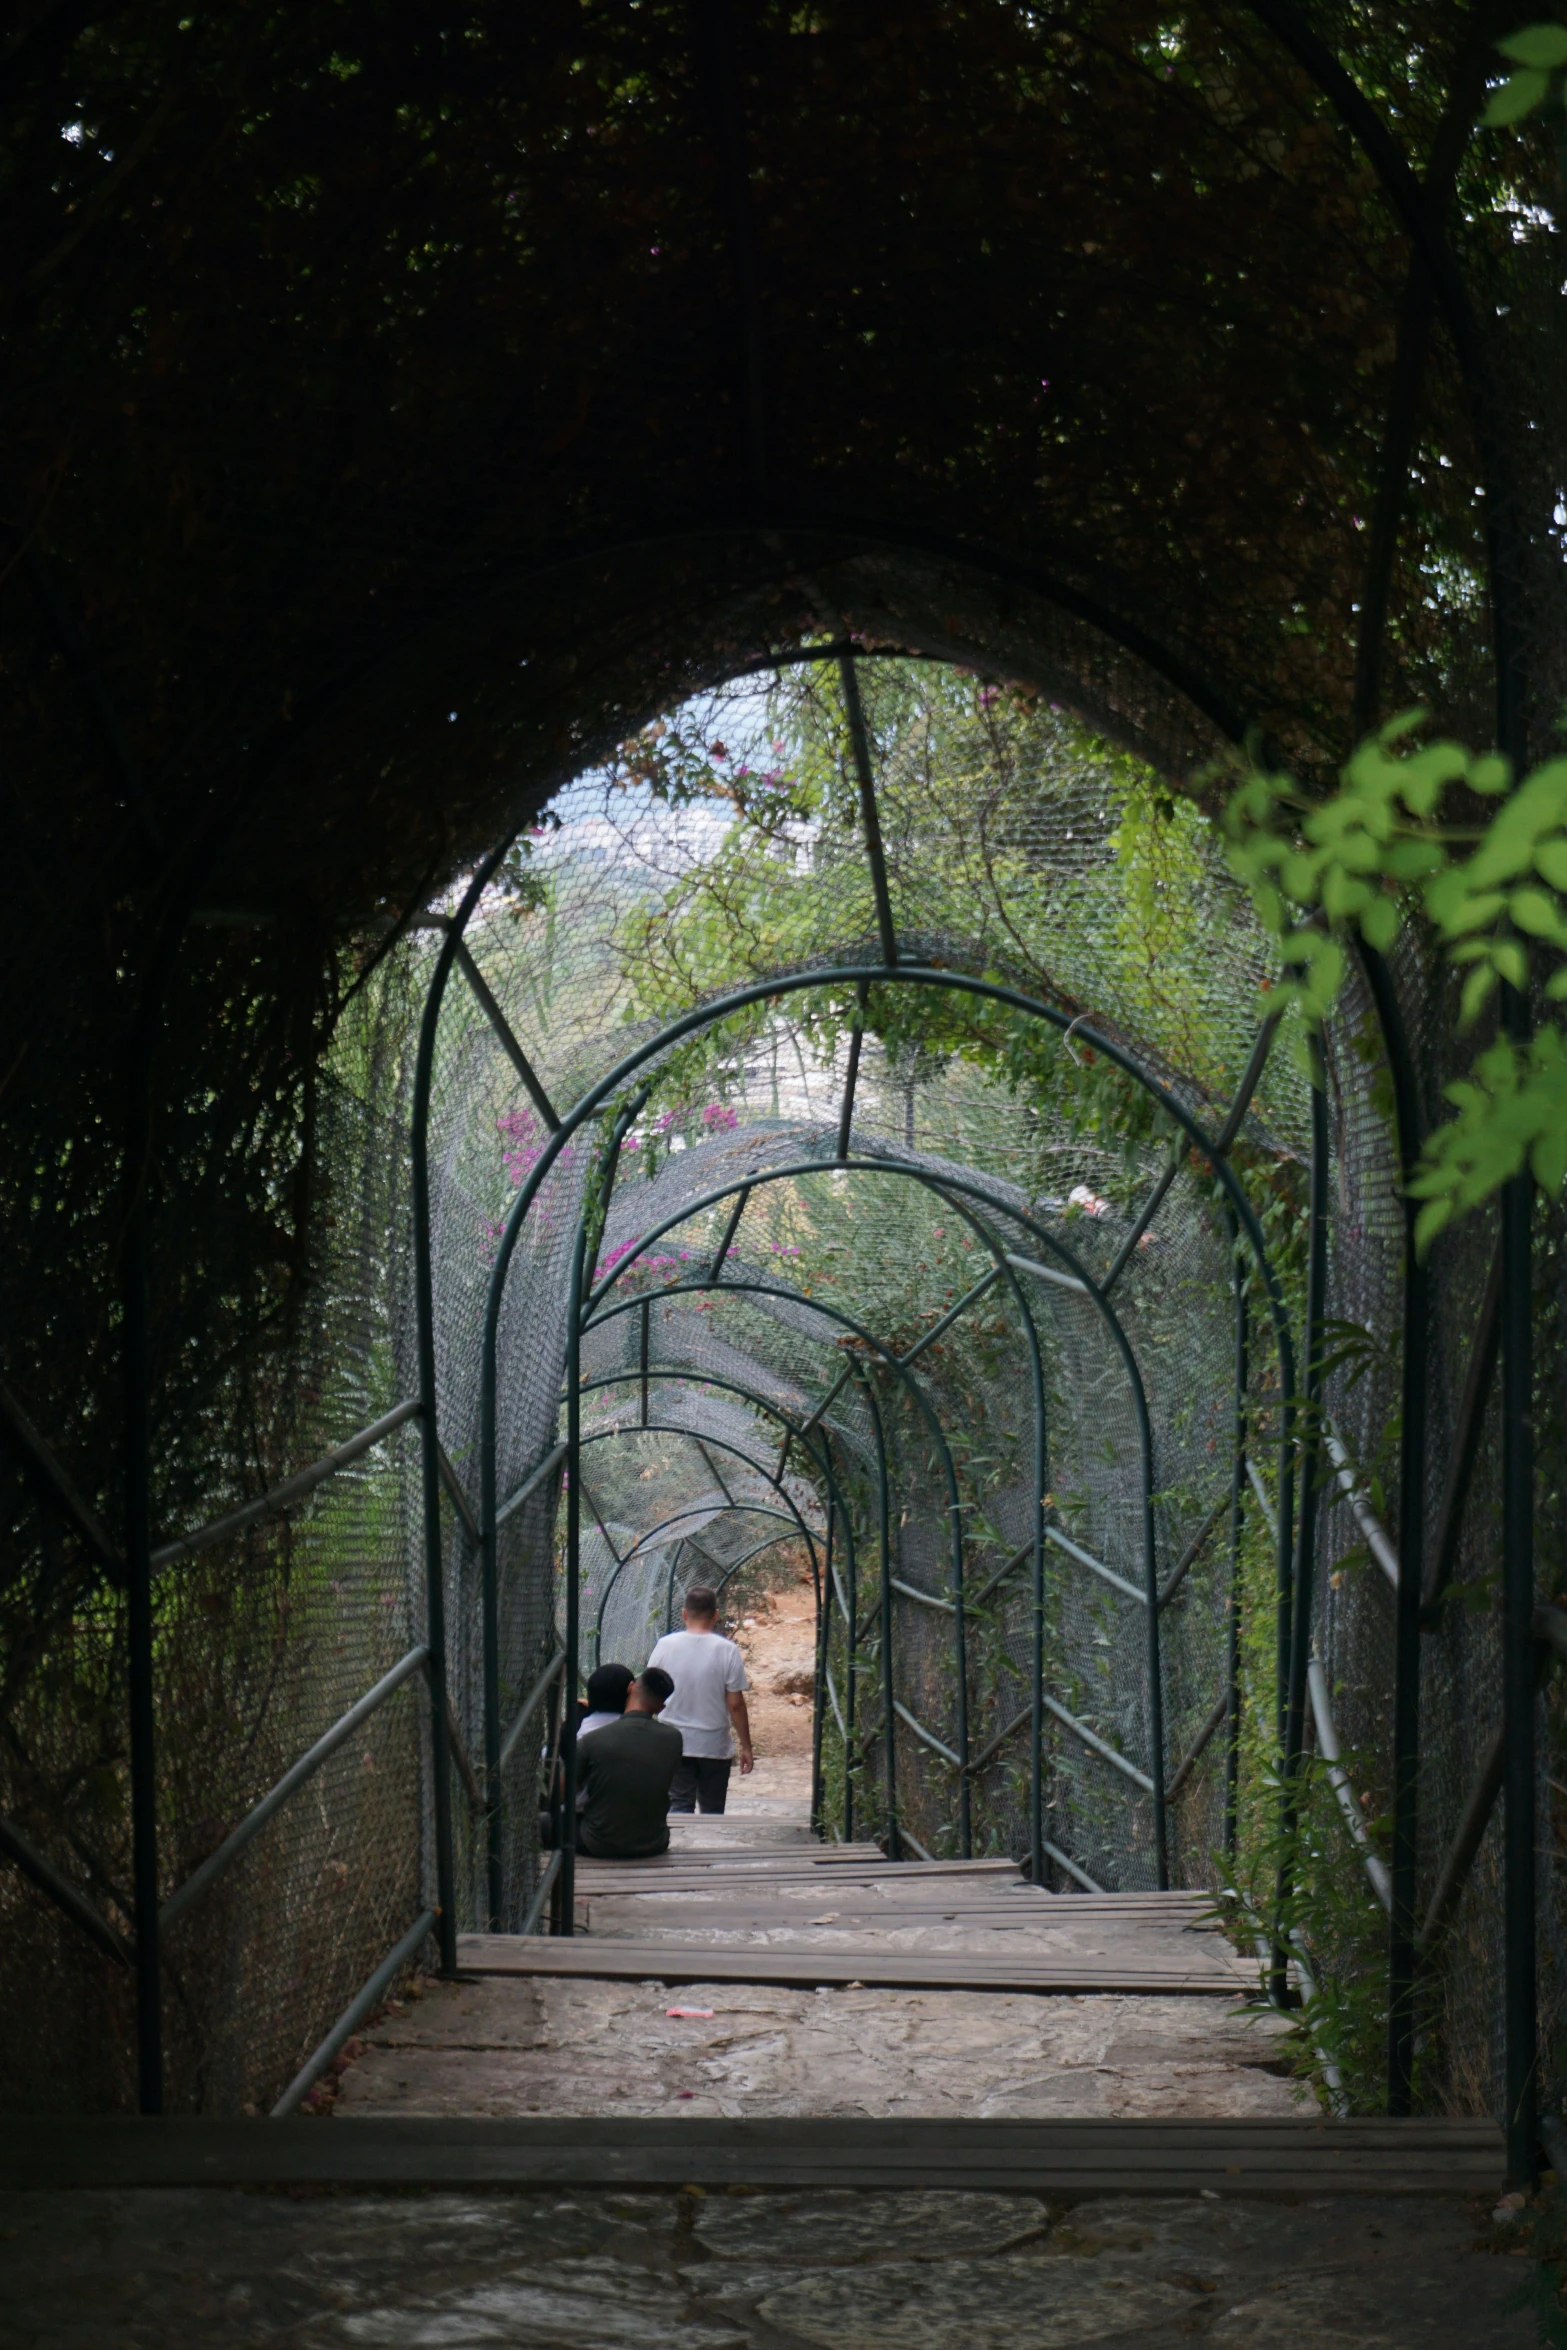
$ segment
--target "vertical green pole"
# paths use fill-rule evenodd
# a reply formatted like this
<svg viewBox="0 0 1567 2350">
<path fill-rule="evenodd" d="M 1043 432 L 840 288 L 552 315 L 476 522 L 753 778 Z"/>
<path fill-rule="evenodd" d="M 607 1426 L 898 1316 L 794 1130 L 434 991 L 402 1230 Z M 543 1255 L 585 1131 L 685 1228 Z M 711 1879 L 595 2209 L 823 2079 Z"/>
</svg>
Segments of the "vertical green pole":
<svg viewBox="0 0 1567 2350">
<path fill-rule="evenodd" d="M 125 1431 L 125 1546 L 127 1577 L 127 1652 L 132 1833 L 132 1876 L 139 2109 L 145 2115 L 161 2115 L 164 2103 L 159 1925 L 154 1620 L 150 1555 L 150 1418 L 146 1193 L 151 1151 L 151 1070 L 153 1003 L 162 1004 L 161 979 L 150 984 L 132 1057 L 130 1111 L 127 1128 L 122 1245 L 123 1343 Z"/>
<path fill-rule="evenodd" d="M 825 1675 L 829 1647 L 833 1600 L 835 1508 L 833 1493 L 828 1490 L 823 1565 L 818 1587 L 812 1740 L 812 1775 L 811 1820 L 814 1835 L 820 1836 L 823 1828 L 823 1758 L 824 1718 L 827 1704 Z"/>
<path fill-rule="evenodd" d="M 851 1546 L 846 1557 L 846 1581 L 844 1726 L 843 1842 L 853 1843 L 855 1825 L 854 1782 L 856 1759 L 855 1753 L 858 1629 L 857 1555 Z"/>
<path fill-rule="evenodd" d="M 579 1223 L 573 1255 L 569 1298 L 566 1378 L 566 1475 L 568 1483 L 566 1530 L 564 1664 L 562 1673 L 564 1794 L 560 1831 L 561 1873 L 560 1933 L 573 1936 L 577 1817 L 578 1757 L 575 1714 L 580 1678 L 581 1331 L 585 1257 L 588 1239 L 585 1216 Z"/>
<path fill-rule="evenodd" d="M 1501 1329 L 1503 1510 L 1502 1529 L 1502 1656 L 1505 1816 L 1503 1909 L 1504 1913 L 1505 2128 L 1508 2176 L 1515 2186 L 1531 2186 L 1537 2174 L 1537 2044 L 1535 1679 L 1533 1641 L 1534 1573 L 1532 1532 L 1531 1177 L 1525 1172 L 1503 1188 Z M 1516 997 L 1503 1011 L 1514 1034 L 1527 1029 L 1527 1010 Z"/>
<path fill-rule="evenodd" d="M 455 1973 L 457 1926 L 448 1703 L 444 1543 L 442 1534 L 437 1371 L 434 1324 L 432 1207 L 429 1168 L 429 1125 L 435 1046 L 445 990 L 468 920 L 510 844 L 510 835 L 482 861 L 444 935 L 423 1009 L 415 1066 L 410 1125 L 411 1196 L 421 1448 L 421 1481 L 426 1583 L 430 1751 L 436 1874 L 437 1941 L 442 1974 Z M 494 1443 L 486 1453 L 481 1439 L 481 1556 L 494 1556 Z"/>
<path fill-rule="evenodd" d="M 1245 1280 L 1233 1221 L 1235 1287 L 1235 1354 L 1230 1536 L 1230 1590 L 1227 1617 L 1227 1661 L 1228 1708 L 1226 1733 L 1224 1840 L 1226 1854 L 1233 1863 L 1238 1849 L 1241 1695 L 1240 1661 L 1243 1601 L 1242 1563 L 1247 1475 L 1249 1375 L 1249 1316 Z"/>
<path fill-rule="evenodd" d="M 1281 1604 L 1283 1687 L 1281 1755 L 1281 1857 L 1276 1896 L 1278 1917 L 1272 1969 L 1273 1995 L 1282 2004 L 1287 1964 L 1283 1917 L 1293 1886 L 1291 1847 L 1297 1823 L 1299 1782 L 1305 1759 L 1305 1707 L 1314 1597 L 1315 1538 L 1320 1495 L 1323 1442 L 1323 1336 L 1326 1306 L 1329 1149 L 1325 1069 L 1319 1031 L 1310 1039 L 1312 1148 L 1309 1188 L 1305 1382 L 1300 1511 L 1288 1607 Z"/>
<path fill-rule="evenodd" d="M 894 1860 L 902 1859 L 898 1822 L 895 1686 L 892 1609 L 893 1600 L 889 1487 L 882 1415 L 869 1370 L 861 1365 L 859 1373 L 867 1403 L 877 1426 L 878 1458 L 878 1521 L 881 1642 L 881 1674 L 883 1709 L 883 1745 L 888 1857 Z"/>
</svg>

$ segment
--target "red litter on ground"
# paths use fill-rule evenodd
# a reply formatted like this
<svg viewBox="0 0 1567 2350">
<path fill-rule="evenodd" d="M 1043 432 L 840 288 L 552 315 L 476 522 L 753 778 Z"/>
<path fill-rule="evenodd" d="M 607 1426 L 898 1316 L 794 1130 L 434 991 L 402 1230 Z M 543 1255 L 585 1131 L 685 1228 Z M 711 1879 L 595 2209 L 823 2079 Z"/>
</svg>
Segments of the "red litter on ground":
<svg viewBox="0 0 1567 2350">
<path fill-rule="evenodd" d="M 666 2010 L 666 2017 L 686 2019 L 713 2019 L 716 2011 L 707 2008 L 685 2007 L 671 2007 Z"/>
</svg>

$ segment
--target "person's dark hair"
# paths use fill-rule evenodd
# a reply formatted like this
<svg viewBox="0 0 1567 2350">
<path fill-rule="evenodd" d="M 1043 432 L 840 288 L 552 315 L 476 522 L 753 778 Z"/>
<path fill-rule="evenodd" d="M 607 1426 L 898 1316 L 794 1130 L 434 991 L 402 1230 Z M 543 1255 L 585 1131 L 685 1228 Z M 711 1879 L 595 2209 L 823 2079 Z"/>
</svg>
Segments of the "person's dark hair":
<svg viewBox="0 0 1567 2350">
<path fill-rule="evenodd" d="M 675 1685 L 673 1677 L 662 1668 L 649 1665 L 638 1678 L 638 1686 L 650 1697 L 660 1704 L 666 1704 L 673 1693 Z"/>
<path fill-rule="evenodd" d="M 635 1677 L 631 1667 L 618 1663 L 600 1664 L 590 1675 L 586 1685 L 587 1708 L 589 1712 L 606 1712 L 619 1713 L 625 1711 L 626 1697 Z"/>
<path fill-rule="evenodd" d="M 719 1604 L 717 1591 L 709 1586 L 699 1584 L 690 1587 L 685 1593 L 684 1606 L 689 1613 L 702 1616 L 716 1616 Z"/>
</svg>

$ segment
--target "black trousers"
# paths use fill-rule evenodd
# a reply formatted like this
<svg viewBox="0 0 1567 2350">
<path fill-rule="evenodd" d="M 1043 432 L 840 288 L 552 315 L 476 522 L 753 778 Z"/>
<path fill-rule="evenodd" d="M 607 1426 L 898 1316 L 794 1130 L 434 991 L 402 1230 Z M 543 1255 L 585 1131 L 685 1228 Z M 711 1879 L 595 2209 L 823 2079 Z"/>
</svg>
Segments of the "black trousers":
<svg viewBox="0 0 1567 2350">
<path fill-rule="evenodd" d="M 671 1814 L 690 1814 L 698 1810 L 708 1814 L 721 1814 L 725 1811 L 727 1792 L 732 1766 L 731 1758 L 684 1756 L 676 1768 L 670 1791 L 669 1810 Z"/>
</svg>

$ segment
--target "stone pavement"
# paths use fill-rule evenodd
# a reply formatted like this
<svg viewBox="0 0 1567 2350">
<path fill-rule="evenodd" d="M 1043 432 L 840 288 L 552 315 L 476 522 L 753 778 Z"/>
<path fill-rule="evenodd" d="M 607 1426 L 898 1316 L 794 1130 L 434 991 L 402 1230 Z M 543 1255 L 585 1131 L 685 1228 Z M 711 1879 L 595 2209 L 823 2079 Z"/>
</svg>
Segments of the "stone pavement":
<svg viewBox="0 0 1567 2350">
<path fill-rule="evenodd" d="M 1156 2350 L 1191 2341 L 1222 2350 L 1533 2350 L 1534 2319 L 1511 2304 L 1532 2282 L 1533 2264 L 1493 2253 L 1486 2214 L 1455 2200 L 1098 2199 L 1052 2209 L 1033 2196 L 921 2192 L 719 2193 L 671 2192 L 528 2192 L 286 2195 L 203 2190 L 39 2191 L 0 2195 L 0 2321 L 8 2350 L 594 2350 Z"/>
<path fill-rule="evenodd" d="M 755 1986 L 491 1978 L 436 1985 L 368 2027 L 337 2089 L 336 2110 L 343 2115 L 713 2114 L 731 2117 L 832 2114 L 1006 2117 L 1294 2115 L 1305 2093 L 1285 2075 L 1278 2050 L 1284 2019 L 1243 2013 L 1228 1999 L 789 1989 Z M 671 2007 L 714 2010 L 712 2018 L 669 2016 Z"/>
</svg>

